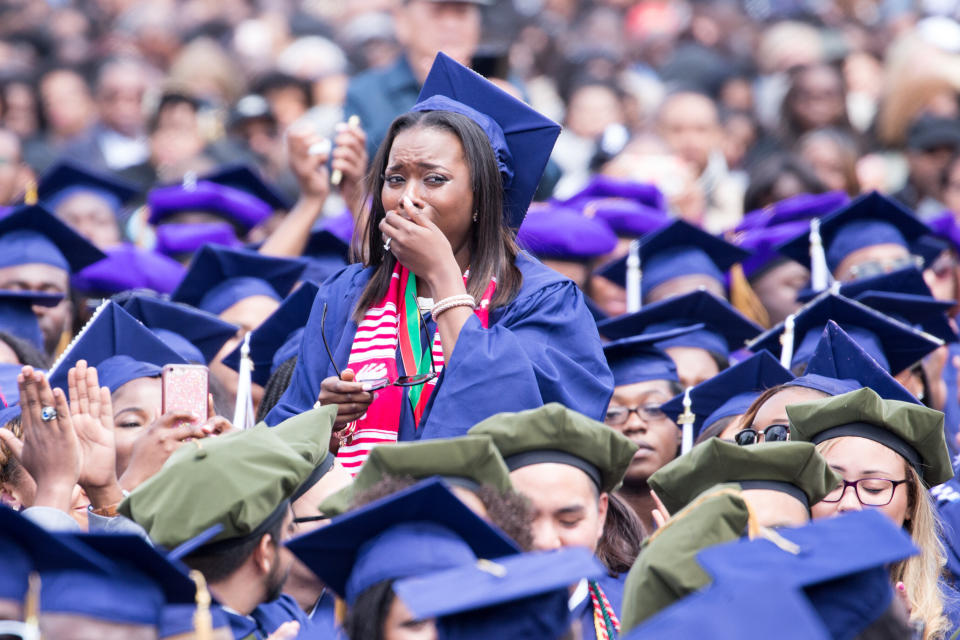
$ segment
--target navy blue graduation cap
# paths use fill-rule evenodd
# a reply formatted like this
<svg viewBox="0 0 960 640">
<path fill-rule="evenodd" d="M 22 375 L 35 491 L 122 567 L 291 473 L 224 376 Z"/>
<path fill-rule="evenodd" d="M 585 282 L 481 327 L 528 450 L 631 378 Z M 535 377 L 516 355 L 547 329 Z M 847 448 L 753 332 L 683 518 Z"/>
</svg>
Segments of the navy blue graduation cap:
<svg viewBox="0 0 960 640">
<path fill-rule="evenodd" d="M 185 272 L 185 268 L 179 263 L 164 255 L 129 244 L 123 244 L 106 249 L 106 258 L 73 275 L 71 285 L 76 290 L 87 295 L 108 296 L 132 289 L 147 289 L 161 293 L 169 293 L 178 285 Z"/>
<path fill-rule="evenodd" d="M 905 268 L 890 272 L 842 283 L 834 283 L 834 292 L 848 298 L 854 299 L 861 294 L 870 291 L 898 293 L 904 293 L 928 297 L 932 297 L 932 293 L 924 280 L 922 272 L 916 266 L 910 266 Z M 812 290 L 804 290 L 798 293 L 797 300 L 801 302 L 807 302 L 820 294 Z"/>
<path fill-rule="evenodd" d="M 704 429 L 720 419 L 745 413 L 751 404 L 767 389 L 790 382 L 794 377 L 791 373 L 780 365 L 776 358 L 764 351 L 754 355 L 711 378 L 693 387 L 690 391 L 691 410 L 696 417 L 693 424 L 694 438 L 698 437 Z M 679 394 L 660 406 L 661 408 L 675 423 L 684 410 L 683 404 L 684 394 Z"/>
<path fill-rule="evenodd" d="M 115 215 L 119 215 L 124 205 L 139 193 L 136 186 L 115 176 L 86 169 L 69 160 L 61 160 L 42 175 L 37 186 L 37 194 L 40 202 L 51 209 L 55 209 L 62 202 L 78 192 L 91 192 L 106 201 Z"/>
<path fill-rule="evenodd" d="M 788 383 L 791 386 L 800 386 L 817 390 L 830 395 L 839 395 L 865 387 L 873 389 L 880 396 L 887 399 L 920 404 L 918 400 L 836 323 L 831 320 L 826 323 L 816 347 L 803 375 Z"/>
<path fill-rule="evenodd" d="M 773 637 L 779 640 L 834 640 L 806 597 L 796 590 L 771 582 L 756 582 L 752 584 L 715 584 L 702 591 L 693 593 L 654 615 L 622 637 L 626 640 L 675 640 L 681 638 L 709 638 L 713 640 L 768 640 Z M 769 607 L 756 607 L 757 593 L 762 593 L 764 598 L 777 604 Z"/>
<path fill-rule="evenodd" d="M 19 400 L 19 389 L 17 383 L 17 379 L 22 369 L 22 365 L 14 363 L 0 363 L 0 405 L 6 405 L 6 408 L 0 410 L 0 416 L 4 420 L 0 423 L 0 427 L 20 415 L 18 404 Z"/>
<path fill-rule="evenodd" d="M 821 218 L 839 209 L 848 203 L 850 199 L 847 193 L 839 190 L 816 194 L 803 193 L 779 201 L 761 209 L 746 213 L 735 229 L 737 231 L 767 228 L 784 224 L 801 222 L 808 223 L 811 218 Z"/>
<path fill-rule="evenodd" d="M 574 261 L 585 261 L 602 256 L 614 250 L 617 244 L 617 235 L 602 221 L 584 216 L 575 210 L 548 206 L 530 208 L 517 233 L 517 241 L 520 246 L 541 258 Z"/>
<path fill-rule="evenodd" d="M 0 410 L 0 428 L 4 427 L 7 424 L 21 415 L 21 407 L 16 404 L 10 403 Z M 17 365 L 12 365 L 18 367 L 18 370 L 22 368 Z M 4 404 L 1 401 L 0 404 Z M 12 366 L 10 365 L 4 365 L 7 366 Z"/>
<path fill-rule="evenodd" d="M 264 295 L 279 302 L 287 295 L 305 268 L 303 261 L 261 255 L 255 252 L 206 246 L 195 255 L 184 278 L 171 296 L 174 301 L 188 304 L 214 314 L 219 314 L 240 300 L 256 295 Z"/>
<path fill-rule="evenodd" d="M 39 574 L 41 586 L 40 603 L 44 612 L 73 614 L 110 622 L 157 626 L 164 601 L 164 594 L 160 586 L 139 572 L 130 571 L 106 558 L 71 535 L 50 533 L 15 511 L 2 506 L 0 510 L 0 538 L 15 542 Z"/>
<path fill-rule="evenodd" d="M 704 329 L 704 324 L 698 323 L 676 329 L 646 333 L 613 341 L 603 345 L 604 356 L 614 377 L 614 386 L 620 386 L 652 380 L 664 380 L 679 382 L 676 365 L 670 356 L 655 345 L 662 341 Z"/>
<path fill-rule="evenodd" d="M 396 580 L 392 590 L 418 620 L 436 619 L 441 636 L 447 640 L 473 638 L 559 638 L 569 626 L 568 589 L 583 579 L 595 579 L 607 572 L 590 551 L 583 548 L 564 548 L 553 551 L 518 554 L 491 561 L 459 567 L 429 575 Z M 559 606 L 551 608 L 550 601 L 556 601 Z M 539 629 L 539 634 L 533 635 L 533 629 Z"/>
<path fill-rule="evenodd" d="M 778 529 L 778 533 L 796 548 L 784 548 L 767 539 L 744 539 L 708 548 L 697 555 L 697 561 L 716 583 L 736 585 L 743 589 L 745 585 L 772 580 L 787 587 L 802 590 L 834 638 L 852 638 L 875 621 L 891 605 L 893 595 L 887 566 L 919 553 L 908 533 L 879 511 L 869 509 L 815 521 L 803 527 Z"/>
<path fill-rule="evenodd" d="M 811 358 L 823 329 L 828 320 L 833 320 L 861 346 L 876 361 L 894 375 L 913 365 L 933 350 L 942 345 L 941 341 L 885 315 L 861 303 L 830 293 L 825 293 L 800 309 L 793 315 L 795 347 L 791 361 L 791 368 L 804 364 Z M 765 349 L 780 358 L 782 347 L 781 338 L 789 318 L 750 342 L 747 347 L 754 352 Z"/>
<path fill-rule="evenodd" d="M 266 203 L 275 210 L 287 210 L 291 208 L 292 204 L 289 199 L 285 196 L 274 186 L 262 178 L 258 171 L 246 164 L 235 163 L 220 167 L 215 171 L 201 176 L 200 180 L 211 182 L 245 192 Z"/>
<path fill-rule="evenodd" d="M 600 200 L 605 201 L 609 199 L 627 201 L 642 205 L 650 209 L 666 212 L 667 208 L 667 200 L 656 184 L 639 182 L 634 180 L 614 177 L 601 174 L 592 176 L 585 187 L 570 197 L 556 202 L 561 205 L 569 207 L 585 209 L 593 202 Z"/>
<path fill-rule="evenodd" d="M 329 525 L 289 541 L 286 546 L 331 589 L 350 604 L 367 589 L 384 580 L 406 578 L 474 564 L 480 559 L 493 559 L 517 553 L 519 548 L 503 534 L 473 512 L 449 491 L 442 479 L 433 478 L 333 519 Z"/>
<path fill-rule="evenodd" d="M 511 228 L 519 228 L 538 185 L 560 130 L 560 126 L 440 51 L 436 57 L 412 111 L 451 111 L 469 117 L 483 130 L 492 145 L 503 183 L 505 220 Z"/>
<path fill-rule="evenodd" d="M 41 293 L 29 291 L 0 290 L 0 330 L 21 339 L 26 340 L 42 351 L 43 347 L 43 337 L 39 327 L 37 317 L 31 308 L 35 306 L 51 307 L 56 305 L 64 299 L 62 294 Z"/>
<path fill-rule="evenodd" d="M 160 622 L 158 626 L 158 640 L 164 640 L 170 638 L 195 638 L 194 633 L 196 629 L 195 616 L 197 609 L 196 605 L 188 604 L 167 604 L 162 609 Z M 212 629 L 228 629 L 230 625 L 227 615 L 221 607 L 216 605 L 211 605 L 209 609 Z"/>
<path fill-rule="evenodd" d="M 8 215 L 0 219 L 0 267 L 5 267 L 35 263 L 47 264 L 74 273 L 104 258 L 102 252 L 40 205 L 24 205 L 16 208 Z"/>
<path fill-rule="evenodd" d="M 159 376 L 165 364 L 186 364 L 185 360 L 114 302 L 108 302 L 100 307 L 53 366 L 47 376 L 51 386 L 67 390 L 67 372 L 81 359 L 97 369 L 100 384 L 114 391 L 124 384 L 137 378 Z"/>
<path fill-rule="evenodd" d="M 0 529 L 0 558 L 3 558 L 3 570 L 0 574 L 0 600 L 23 601 L 28 588 L 28 578 L 35 568 L 32 559 L 12 531 L 8 534 Z M 0 506 L 0 521 L 12 518 L 13 511 L 5 506 Z M 0 424 L 0 429 L 4 425 Z"/>
<path fill-rule="evenodd" d="M 857 295 L 854 299 L 901 322 L 912 326 L 947 343 L 958 342 L 958 335 L 948 321 L 947 312 L 957 304 L 953 301 L 938 300 L 930 296 L 904 293 L 869 290 Z"/>
<path fill-rule="evenodd" d="M 141 295 L 133 295 L 123 303 L 123 308 L 134 318 L 142 323 L 170 348 L 187 361 L 207 364 L 211 362 L 225 343 L 237 334 L 238 327 L 222 320 L 214 315 L 186 305 Z"/>
<path fill-rule="evenodd" d="M 880 244 L 897 244 L 909 249 L 910 243 L 923 236 L 930 233 L 930 229 L 907 209 L 895 200 L 874 191 L 859 197 L 840 209 L 823 217 L 820 223 L 820 233 L 829 270 L 833 272 L 847 255 L 859 249 Z M 780 252 L 805 265 L 810 266 L 809 238 L 807 233 L 803 233 L 777 247 Z"/>
<path fill-rule="evenodd" d="M 249 345 L 251 358 L 254 366 L 251 377 L 254 383 L 264 386 L 278 366 L 288 359 L 298 354 L 303 330 L 309 317 L 318 289 L 317 285 L 306 281 L 284 300 L 275 312 L 268 317 L 262 324 L 251 332 Z M 223 363 L 233 369 L 239 371 L 241 344 L 223 359 Z"/>
<path fill-rule="evenodd" d="M 599 323 L 598 328 L 600 334 L 610 339 L 619 339 L 643 333 L 673 329 L 700 323 L 705 325 L 703 329 L 657 343 L 658 348 L 677 346 L 700 348 L 725 357 L 742 347 L 745 342 L 759 333 L 761 328 L 741 314 L 727 302 L 706 291 L 699 290 L 660 301 L 631 314 L 627 314 Z"/>
<path fill-rule="evenodd" d="M 674 278 L 689 275 L 706 275 L 725 285 L 725 272 L 735 264 L 746 259 L 751 254 L 682 220 L 675 220 L 667 226 L 650 233 L 639 240 L 642 277 L 641 288 L 644 297 L 658 286 Z M 600 269 L 597 274 L 621 286 L 626 287 L 626 264 L 628 257 L 624 256 Z"/>
<path fill-rule="evenodd" d="M 334 273 L 338 271 L 348 264 L 350 251 L 349 242 L 343 240 L 337 235 L 324 227 L 312 229 L 302 256 L 307 265 L 302 275 L 303 280 L 320 284 Z"/>
<path fill-rule="evenodd" d="M 620 237 L 638 238 L 654 230 L 667 225 L 671 220 L 665 209 L 655 208 L 629 199 L 612 197 L 587 201 L 581 208 L 583 215 L 597 219 L 607 224 L 616 235 Z"/>
</svg>

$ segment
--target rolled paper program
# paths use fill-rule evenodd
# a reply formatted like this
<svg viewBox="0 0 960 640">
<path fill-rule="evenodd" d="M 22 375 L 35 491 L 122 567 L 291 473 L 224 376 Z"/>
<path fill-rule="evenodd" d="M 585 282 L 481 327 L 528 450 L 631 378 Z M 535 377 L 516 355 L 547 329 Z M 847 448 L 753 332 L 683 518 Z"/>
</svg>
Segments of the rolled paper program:
<svg viewBox="0 0 960 640">
<path fill-rule="evenodd" d="M 339 186 L 343 177 L 342 171 L 338 169 L 332 172 L 331 177 L 331 184 L 334 186 Z M 346 124 L 350 127 L 359 127 L 360 123 L 359 115 L 351 115 Z"/>
</svg>

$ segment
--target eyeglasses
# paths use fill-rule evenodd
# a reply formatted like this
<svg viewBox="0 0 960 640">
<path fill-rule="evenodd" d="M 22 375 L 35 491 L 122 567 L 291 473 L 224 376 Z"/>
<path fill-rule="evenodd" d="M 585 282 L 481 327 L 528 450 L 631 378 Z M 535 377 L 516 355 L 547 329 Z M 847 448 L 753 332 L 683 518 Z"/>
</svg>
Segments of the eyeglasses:
<svg viewBox="0 0 960 640">
<path fill-rule="evenodd" d="M 780 442 L 788 440 L 789 436 L 789 425 L 775 424 L 769 426 L 762 430 L 758 430 L 753 428 L 746 428 L 738 432 L 734 437 L 736 443 L 741 446 L 751 445 L 759 442 L 759 436 L 763 436 L 763 442 Z"/>
<path fill-rule="evenodd" d="M 883 261 L 879 260 L 874 260 L 868 261 L 855 265 L 850 268 L 851 280 L 858 280 L 881 275 L 902 269 L 912 266 L 922 269 L 923 265 L 923 261 L 921 257 L 913 255 L 897 259 Z"/>
<path fill-rule="evenodd" d="M 606 413 L 605 424 L 612 426 L 617 426 L 625 424 L 629 419 L 630 415 L 636 413 L 639 418 L 644 421 L 649 422 L 660 420 L 666 418 L 666 414 L 662 410 L 660 405 L 656 404 L 650 404 L 633 407 L 610 407 Z"/>
<path fill-rule="evenodd" d="M 437 377 L 432 350 L 431 348 L 425 357 L 428 357 L 431 369 L 428 373 L 400 376 L 395 381 L 386 377 L 363 381 L 365 391 L 372 391 L 384 388 L 388 386 L 410 387 L 424 384 Z M 321 319 L 321 337 L 329 359 L 339 379 L 342 374 L 335 363 L 331 349 L 325 337 L 325 319 L 328 305 L 324 304 Z M 418 323 L 418 331 L 423 332 L 423 319 L 421 314 L 417 311 Z"/>
<path fill-rule="evenodd" d="M 862 505 L 878 507 L 887 505 L 892 501 L 896 488 L 900 485 L 906 483 L 906 479 L 898 481 L 880 478 L 863 478 L 852 482 L 843 480 L 841 484 L 821 500 L 830 504 L 840 502 L 848 487 L 853 487 L 858 500 Z"/>
</svg>

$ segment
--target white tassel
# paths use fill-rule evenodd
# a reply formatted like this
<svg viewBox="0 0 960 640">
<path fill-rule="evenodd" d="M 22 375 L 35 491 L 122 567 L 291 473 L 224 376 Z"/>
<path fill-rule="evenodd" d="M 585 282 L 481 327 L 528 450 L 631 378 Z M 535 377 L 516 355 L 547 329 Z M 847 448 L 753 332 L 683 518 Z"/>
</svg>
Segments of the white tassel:
<svg viewBox="0 0 960 640">
<path fill-rule="evenodd" d="M 677 418 L 682 431 L 681 454 L 685 454 L 693 448 L 694 437 L 693 436 L 693 427 L 696 417 L 692 410 L 692 402 L 690 396 L 691 387 L 687 387 L 684 393 L 683 404 L 683 413 Z"/>
<path fill-rule="evenodd" d="M 639 252 L 640 250 L 639 240 L 632 240 L 629 246 L 629 251 L 626 263 L 626 283 L 627 305 L 627 312 L 631 313 L 639 311 L 642 305 L 641 286 L 641 279 L 642 277 Z"/>
<path fill-rule="evenodd" d="M 238 429 L 245 430 L 254 427 L 254 414 L 251 389 L 253 364 L 250 355 L 249 343 L 251 334 L 249 331 L 245 336 L 241 348 L 241 354 L 239 372 L 239 378 L 233 424 Z"/>
<path fill-rule="evenodd" d="M 820 220 L 814 217 L 810 222 L 809 242 L 810 246 L 811 280 L 811 286 L 814 291 L 821 292 L 828 288 L 832 279 L 827 265 L 825 253 L 820 232 Z"/>
<path fill-rule="evenodd" d="M 795 314 L 791 314 L 784 320 L 784 331 L 781 337 L 781 353 L 780 362 L 783 367 L 787 369 L 791 369 L 791 363 L 794 351 L 795 333 Z"/>
</svg>

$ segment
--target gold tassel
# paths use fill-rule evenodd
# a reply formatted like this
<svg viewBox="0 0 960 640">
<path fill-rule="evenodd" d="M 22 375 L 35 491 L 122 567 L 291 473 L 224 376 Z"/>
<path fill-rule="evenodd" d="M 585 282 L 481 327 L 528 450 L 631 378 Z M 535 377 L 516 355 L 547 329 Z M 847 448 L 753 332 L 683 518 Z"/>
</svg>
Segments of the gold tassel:
<svg viewBox="0 0 960 640">
<path fill-rule="evenodd" d="M 337 625 L 342 627 L 346 619 L 348 611 L 347 605 L 345 601 L 338 597 L 335 601 L 334 610 L 334 618 Z"/>
<path fill-rule="evenodd" d="M 28 579 L 28 588 L 24 602 L 24 623 L 38 629 L 38 621 L 40 605 L 41 579 L 37 572 L 31 572 Z"/>
<path fill-rule="evenodd" d="M 213 640 L 212 617 L 210 612 L 211 598 L 203 574 L 195 570 L 191 570 L 189 576 L 194 582 L 196 586 L 196 595 L 195 597 L 196 607 L 193 618 L 194 634 L 195 640 Z"/>
<path fill-rule="evenodd" d="M 37 184 L 35 180 L 29 180 L 25 188 L 24 201 L 24 205 L 36 205 L 38 202 L 38 195 Z"/>
<path fill-rule="evenodd" d="M 730 270 L 730 301 L 733 306 L 747 317 L 765 328 L 771 328 L 769 314 L 747 280 L 741 264 L 737 263 Z"/>
</svg>

